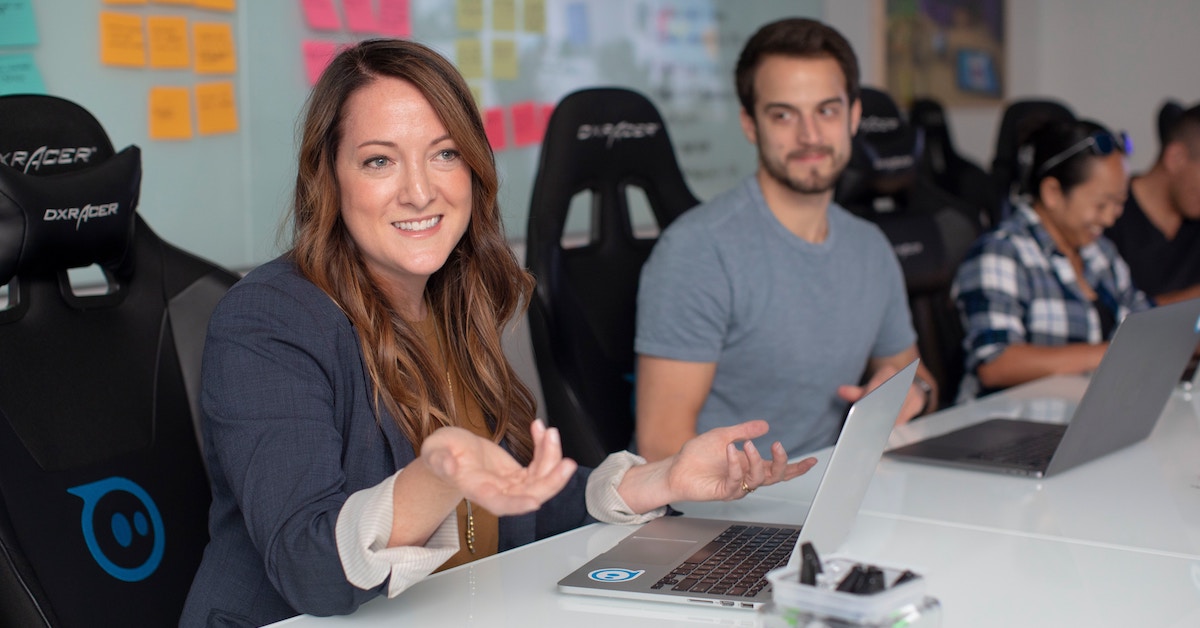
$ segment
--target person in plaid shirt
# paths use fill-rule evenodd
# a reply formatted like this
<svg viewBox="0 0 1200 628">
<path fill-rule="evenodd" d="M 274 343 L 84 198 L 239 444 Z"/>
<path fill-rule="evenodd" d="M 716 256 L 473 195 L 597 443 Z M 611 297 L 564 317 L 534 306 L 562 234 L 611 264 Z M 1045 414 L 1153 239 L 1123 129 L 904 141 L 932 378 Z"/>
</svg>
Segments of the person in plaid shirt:
<svg viewBox="0 0 1200 628">
<path fill-rule="evenodd" d="M 1129 181 L 1126 159 L 1132 148 L 1124 132 L 1115 134 L 1096 123 L 1084 120 L 1055 120 L 1036 127 L 1022 147 L 1027 201 L 1018 203 L 1012 215 L 974 243 L 959 269 L 952 289 L 965 329 L 966 371 L 959 398 L 967 399 L 1052 374 L 1084 373 L 1096 369 L 1118 324 L 1129 313 L 1153 307 L 1145 295 L 1133 285 L 1128 266 L 1102 232 L 1121 215 Z"/>
</svg>

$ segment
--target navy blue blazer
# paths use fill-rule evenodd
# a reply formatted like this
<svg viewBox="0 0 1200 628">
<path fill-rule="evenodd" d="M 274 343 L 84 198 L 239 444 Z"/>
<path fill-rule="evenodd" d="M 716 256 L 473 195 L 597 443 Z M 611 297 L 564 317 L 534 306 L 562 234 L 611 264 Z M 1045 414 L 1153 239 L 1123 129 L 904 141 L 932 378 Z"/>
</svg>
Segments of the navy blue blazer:
<svg viewBox="0 0 1200 628">
<path fill-rule="evenodd" d="M 378 484 L 414 459 L 414 450 L 385 409 L 377 421 L 357 334 L 342 311 L 286 259 L 280 258 L 254 269 L 228 292 L 212 316 L 204 353 L 201 396 L 204 450 L 213 492 L 209 526 L 211 538 L 187 599 L 180 626 L 257 626 L 303 613 L 318 615 L 346 614 L 386 590 L 386 583 L 372 590 L 360 590 L 346 581 L 336 548 L 335 527 L 339 511 L 349 494 Z M 499 519 L 499 549 L 503 551 L 592 522 L 586 510 L 584 492 L 590 469 L 580 469 L 562 492 L 533 514 Z"/>
</svg>

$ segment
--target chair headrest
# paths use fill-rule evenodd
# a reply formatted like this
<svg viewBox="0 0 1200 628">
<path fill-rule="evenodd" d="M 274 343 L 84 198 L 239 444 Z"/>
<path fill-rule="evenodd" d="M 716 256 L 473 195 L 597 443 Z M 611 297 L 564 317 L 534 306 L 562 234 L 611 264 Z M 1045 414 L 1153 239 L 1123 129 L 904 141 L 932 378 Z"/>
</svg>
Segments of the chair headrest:
<svg viewBox="0 0 1200 628">
<path fill-rule="evenodd" d="M 106 133 L 91 113 L 73 102 L 52 96 L 32 95 L 0 96 L 0 185 L 0 286 L 9 283 L 15 275 L 36 274 L 96 264 L 116 272 L 129 248 L 132 238 L 141 177 L 140 149 L 133 145 L 116 154 Z"/>
<path fill-rule="evenodd" d="M 890 95 L 877 89 L 865 87 L 861 90 L 862 112 L 858 131 L 854 138 L 851 159 L 839 187 L 838 199 L 841 204 L 856 204 L 883 196 L 891 196 L 909 189 L 915 181 L 918 173 L 918 160 L 924 148 L 923 133 L 909 124 Z"/>
<path fill-rule="evenodd" d="M 653 176 L 657 172 L 677 169 L 673 148 L 659 112 L 650 101 L 637 92 L 619 88 L 595 88 L 577 91 L 567 95 L 554 109 L 543 147 L 556 153 L 543 159 L 543 166 L 559 163 L 571 166 L 563 170 L 579 179 L 621 179 L 631 172 Z M 566 185 L 573 187 L 579 181 L 566 181 Z"/>
</svg>

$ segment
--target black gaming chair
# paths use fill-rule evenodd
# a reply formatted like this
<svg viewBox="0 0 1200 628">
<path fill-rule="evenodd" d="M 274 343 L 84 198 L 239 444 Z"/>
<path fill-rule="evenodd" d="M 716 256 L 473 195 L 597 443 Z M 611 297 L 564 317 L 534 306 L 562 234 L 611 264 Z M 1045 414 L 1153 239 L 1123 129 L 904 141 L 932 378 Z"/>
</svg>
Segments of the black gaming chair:
<svg viewBox="0 0 1200 628">
<path fill-rule="evenodd" d="M 48 96 L 0 96 L 0 214 L 0 286 L 8 285 L 7 305 L 0 309 L 0 610 L 0 627 L 175 626 L 207 538 L 208 484 L 194 429 L 201 352 L 209 313 L 237 276 L 161 241 L 136 213 L 141 173 L 140 151 L 133 145 L 116 154 L 103 128 L 87 111 L 72 102 Z M 109 286 L 76 294 L 66 269 L 94 265 L 102 267 Z"/>
<path fill-rule="evenodd" d="M 919 350 L 922 360 L 939 382 L 939 402 L 942 407 L 954 402 L 963 370 L 962 327 L 949 292 L 957 267 L 971 244 L 981 231 L 977 208 L 939 188 L 920 174 L 919 162 L 923 147 L 922 134 L 909 126 L 895 102 L 888 94 L 873 88 L 863 88 L 862 122 L 853 142 L 851 159 L 835 190 L 835 200 L 849 211 L 876 223 L 891 242 L 902 269 Z"/>
<path fill-rule="evenodd" d="M 1014 101 L 1008 104 L 1003 112 L 997 137 L 991 170 L 996 212 L 992 218 L 992 224 L 996 224 L 1011 212 L 1014 195 L 1018 193 L 1021 183 L 1022 170 L 1019 160 L 1020 143 L 1031 128 L 1045 121 L 1056 119 L 1074 120 L 1076 115 L 1065 103 L 1049 99 L 1030 99 Z"/>
<path fill-rule="evenodd" d="M 924 140 L 924 149 L 919 160 L 919 173 L 940 188 L 969 204 L 978 208 L 980 223 L 986 227 L 998 210 L 992 190 L 993 186 L 990 176 L 980 165 L 958 153 L 952 139 L 944 108 L 938 101 L 927 98 L 914 99 L 909 111 L 909 124 L 922 133 Z"/>
<path fill-rule="evenodd" d="M 632 186 L 643 190 L 660 230 L 698 202 L 683 178 L 662 118 L 651 102 L 637 92 L 615 88 L 596 88 L 570 93 L 558 104 L 549 120 L 534 184 L 527 233 L 526 264 L 537 279 L 537 289 L 529 310 L 530 332 L 549 423 L 560 428 L 564 452 L 586 466 L 598 464 L 607 454 L 629 446 L 634 426 L 633 391 L 635 307 L 640 271 L 656 239 L 636 236 L 627 196 Z M 562 244 L 571 199 L 581 192 L 592 194 L 590 229 L 586 245 L 564 248 Z"/>
</svg>

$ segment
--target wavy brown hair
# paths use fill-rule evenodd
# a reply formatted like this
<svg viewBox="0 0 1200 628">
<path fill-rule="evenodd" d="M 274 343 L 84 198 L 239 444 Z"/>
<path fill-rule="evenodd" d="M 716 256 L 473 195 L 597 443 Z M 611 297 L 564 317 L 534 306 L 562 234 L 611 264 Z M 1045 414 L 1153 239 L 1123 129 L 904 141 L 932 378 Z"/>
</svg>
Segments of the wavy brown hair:
<svg viewBox="0 0 1200 628">
<path fill-rule="evenodd" d="M 425 298 L 447 341 L 447 360 L 487 416 L 495 441 L 505 441 L 516 459 L 527 463 L 532 457 L 532 444 L 528 429 L 535 412 L 535 399 L 505 358 L 500 337 L 502 327 L 528 303 L 535 281 L 517 262 L 505 239 L 497 199 L 498 181 L 493 154 L 472 95 L 461 75 L 447 60 L 428 47 L 406 40 L 371 39 L 344 49 L 332 59 L 308 97 L 303 123 L 291 220 L 293 225 L 291 256 L 302 274 L 338 303 L 358 332 L 366 368 L 374 389 L 377 416 L 382 403 L 418 452 L 423 439 L 439 427 L 456 423 L 448 413 L 450 394 L 445 377 L 436 370 L 431 352 L 412 325 L 390 306 L 383 290 L 368 269 L 341 216 L 339 184 L 335 174 L 335 161 L 341 137 L 345 103 L 352 94 L 382 77 L 400 78 L 419 89 L 436 112 L 472 173 L 472 209 L 468 228 L 442 267 L 427 281 Z"/>
</svg>

